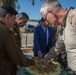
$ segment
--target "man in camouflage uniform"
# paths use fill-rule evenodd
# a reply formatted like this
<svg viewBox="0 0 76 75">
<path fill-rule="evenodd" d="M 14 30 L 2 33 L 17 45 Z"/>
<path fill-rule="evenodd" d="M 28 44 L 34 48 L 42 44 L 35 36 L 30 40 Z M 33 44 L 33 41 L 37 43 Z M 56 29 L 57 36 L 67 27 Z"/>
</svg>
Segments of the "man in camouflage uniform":
<svg viewBox="0 0 76 75">
<path fill-rule="evenodd" d="M 16 16 L 15 22 L 13 26 L 13 30 L 15 38 L 18 48 L 18 49 L 22 54 L 21 47 L 21 36 L 19 27 L 23 27 L 25 24 L 26 26 L 26 24 L 29 19 L 28 15 L 26 13 L 22 12 L 19 14 L 18 14 L 17 18 Z M 17 65 L 15 64 L 11 67 L 13 67 L 15 75 L 16 75 L 17 69 Z"/>
<path fill-rule="evenodd" d="M 50 59 L 54 57 L 56 57 L 56 55 L 58 55 L 61 51 L 62 50 L 65 48 L 67 55 L 68 66 L 74 73 L 74 75 L 76 75 L 76 41 L 75 43 L 76 37 L 76 9 L 69 8 L 66 10 L 63 9 L 60 3 L 56 0 L 46 0 L 48 1 L 44 2 L 42 6 L 40 11 L 42 15 L 45 19 L 46 20 L 53 26 L 51 27 L 57 27 L 59 25 L 63 26 L 62 27 L 62 29 L 58 37 L 57 41 L 55 45 L 55 47 L 51 48 L 49 52 L 45 57 L 45 60 L 50 58 Z"/>
<path fill-rule="evenodd" d="M 21 36 L 19 27 L 23 27 L 25 24 L 26 26 L 26 24 L 29 19 L 29 17 L 25 12 L 21 12 L 16 18 L 13 28 L 14 33 L 17 45 L 20 50 L 21 46 Z"/>
<path fill-rule="evenodd" d="M 62 43 L 63 46 L 61 54 L 60 52 L 56 59 L 56 61 L 57 61 L 62 65 L 65 70 L 67 70 L 67 59 L 66 54 L 67 56 L 65 49 L 65 47 Z M 63 30 L 60 24 L 59 26 L 54 28 L 52 35 L 52 39 L 53 45 L 54 47 L 55 45 L 58 40 L 59 35 L 62 35 L 62 33 Z M 63 41 L 62 40 L 62 42 L 63 42 Z M 61 44 L 60 43 L 60 45 L 61 45 Z"/>
<path fill-rule="evenodd" d="M 14 35 L 12 31 L 10 31 L 10 29 L 15 21 L 16 15 L 17 14 L 19 13 L 14 9 L 14 8 L 9 5 L 2 5 L 0 9 L 0 75 L 14 75 L 13 72 L 13 70 L 11 66 L 14 64 L 17 64 L 21 66 L 28 66 L 33 65 L 38 61 L 36 60 L 31 60 L 23 56 L 21 52 L 19 51 L 15 41 Z"/>
</svg>

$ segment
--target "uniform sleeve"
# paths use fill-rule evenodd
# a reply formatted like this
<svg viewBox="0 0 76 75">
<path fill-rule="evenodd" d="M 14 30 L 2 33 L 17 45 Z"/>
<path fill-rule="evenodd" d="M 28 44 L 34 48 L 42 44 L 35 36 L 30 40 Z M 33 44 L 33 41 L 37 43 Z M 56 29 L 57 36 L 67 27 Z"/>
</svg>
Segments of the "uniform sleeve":
<svg viewBox="0 0 76 75">
<path fill-rule="evenodd" d="M 54 45 L 46 55 L 45 58 L 47 60 L 57 57 L 58 55 L 59 54 L 63 51 L 65 50 L 65 46 L 63 41 L 60 35 L 60 33 L 58 37 L 58 38 L 55 44 L 55 47 Z"/>
<path fill-rule="evenodd" d="M 28 66 L 36 64 L 35 63 L 35 61 L 34 60 L 30 60 L 24 57 L 20 51 L 18 50 L 14 37 L 10 34 L 8 34 L 3 41 L 5 50 L 6 50 L 6 52 L 10 61 L 21 66 Z"/>
<path fill-rule="evenodd" d="M 46 61 L 56 57 L 57 55 L 55 51 L 55 46 L 53 46 L 45 56 L 45 59 Z"/>
<path fill-rule="evenodd" d="M 59 41 L 57 41 L 55 45 L 56 46 L 53 46 L 45 56 L 45 59 L 48 60 L 49 60 L 56 57 L 62 52 L 66 49 L 63 48 L 65 48 L 63 43 Z"/>
</svg>

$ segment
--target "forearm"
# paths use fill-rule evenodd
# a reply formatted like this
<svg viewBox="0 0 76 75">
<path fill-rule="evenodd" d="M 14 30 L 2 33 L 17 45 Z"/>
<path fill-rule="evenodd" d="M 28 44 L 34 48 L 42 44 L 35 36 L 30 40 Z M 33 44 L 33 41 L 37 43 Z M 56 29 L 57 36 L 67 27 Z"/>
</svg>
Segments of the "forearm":
<svg viewBox="0 0 76 75">
<path fill-rule="evenodd" d="M 35 61 L 34 60 L 30 60 L 28 58 L 25 58 L 22 54 L 18 49 L 15 41 L 14 38 L 11 37 L 11 36 L 7 36 L 7 38 L 4 39 L 4 46 L 6 50 L 6 53 L 7 53 L 9 59 L 12 62 L 21 66 L 29 66 L 29 65 L 32 65 L 35 64 Z M 9 37 L 9 38 L 8 38 Z"/>
<path fill-rule="evenodd" d="M 45 56 L 45 59 L 48 60 L 55 58 L 61 53 L 61 49 L 54 46 L 53 46 Z"/>
<path fill-rule="evenodd" d="M 47 60 L 51 60 L 51 59 L 56 57 L 57 55 L 57 53 L 55 51 L 55 47 L 52 47 L 49 51 L 45 56 L 46 61 Z"/>
</svg>

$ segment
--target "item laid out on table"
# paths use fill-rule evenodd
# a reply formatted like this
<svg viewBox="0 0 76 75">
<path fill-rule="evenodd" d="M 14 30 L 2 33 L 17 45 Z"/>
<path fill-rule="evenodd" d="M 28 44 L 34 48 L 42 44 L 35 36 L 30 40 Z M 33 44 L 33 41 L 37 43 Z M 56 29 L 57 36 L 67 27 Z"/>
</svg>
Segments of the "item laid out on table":
<svg viewBox="0 0 76 75">
<path fill-rule="evenodd" d="M 21 73 L 22 72 L 24 73 L 21 75 L 62 75 L 60 73 L 62 72 L 61 65 L 59 63 L 52 60 L 47 61 L 46 66 L 45 66 L 41 64 L 41 60 L 39 60 L 39 63 L 33 66 L 26 67 L 22 67 L 21 69 Z M 29 57 L 28 56 L 28 58 L 29 58 Z"/>
<path fill-rule="evenodd" d="M 59 75 L 61 71 L 60 64 L 56 62 L 52 61 L 48 61 L 46 66 L 44 66 L 39 63 L 38 64 L 34 66 L 30 66 L 26 68 L 25 69 L 33 75 Z"/>
</svg>

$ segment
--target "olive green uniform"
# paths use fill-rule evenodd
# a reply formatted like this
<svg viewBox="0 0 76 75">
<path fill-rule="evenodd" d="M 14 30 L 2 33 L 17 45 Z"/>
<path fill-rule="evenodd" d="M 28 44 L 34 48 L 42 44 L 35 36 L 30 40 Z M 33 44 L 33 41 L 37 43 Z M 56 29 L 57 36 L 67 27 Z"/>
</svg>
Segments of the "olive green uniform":
<svg viewBox="0 0 76 75">
<path fill-rule="evenodd" d="M 29 60 L 26 58 L 24 58 L 24 57 L 20 51 L 19 51 L 15 41 L 13 32 L 8 29 L 5 24 L 1 21 L 0 22 L 0 75 L 12 75 L 13 74 L 12 67 L 11 69 L 12 64 L 17 64 L 21 66 L 25 66 L 34 65 L 35 64 L 34 60 Z"/>
<path fill-rule="evenodd" d="M 19 27 L 17 23 L 15 22 L 12 30 L 14 33 L 16 43 L 18 47 L 18 49 L 22 54 L 21 47 L 21 37 Z M 13 64 L 12 67 L 14 71 L 14 73 L 13 71 L 14 75 L 16 75 L 17 71 L 17 65 L 15 64 Z"/>
<path fill-rule="evenodd" d="M 17 45 L 20 50 L 21 47 L 21 37 L 19 28 L 17 23 L 15 22 L 13 29 L 13 30 L 15 37 Z"/>
</svg>

